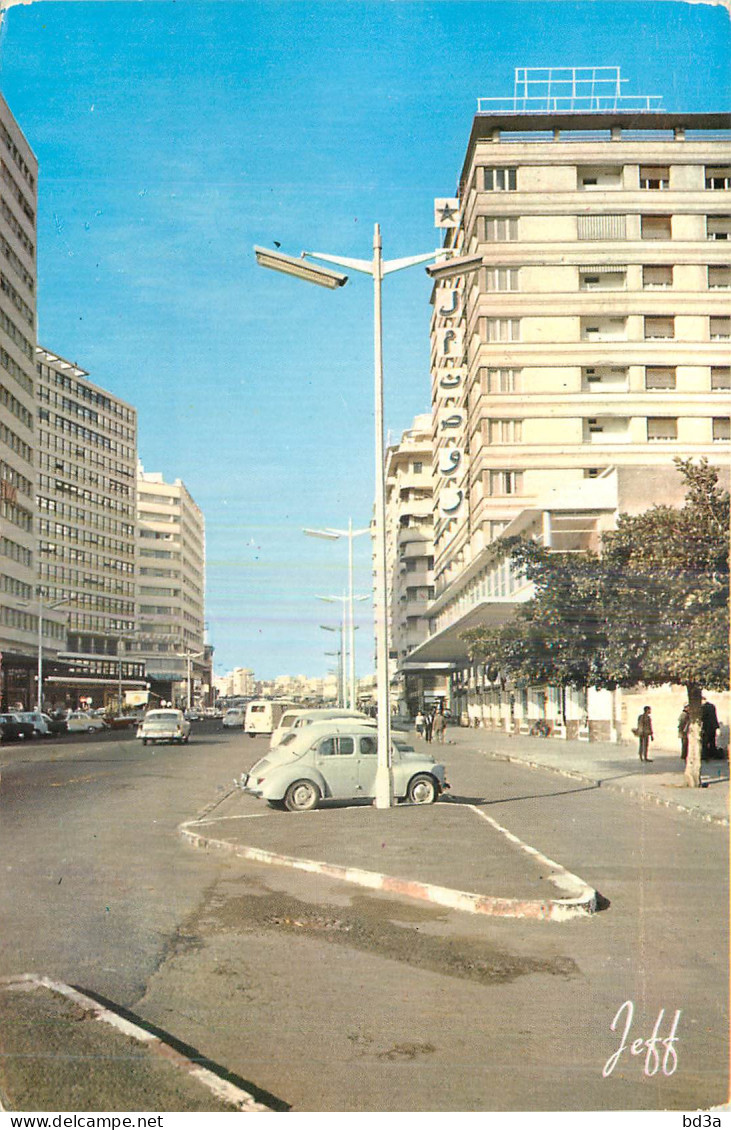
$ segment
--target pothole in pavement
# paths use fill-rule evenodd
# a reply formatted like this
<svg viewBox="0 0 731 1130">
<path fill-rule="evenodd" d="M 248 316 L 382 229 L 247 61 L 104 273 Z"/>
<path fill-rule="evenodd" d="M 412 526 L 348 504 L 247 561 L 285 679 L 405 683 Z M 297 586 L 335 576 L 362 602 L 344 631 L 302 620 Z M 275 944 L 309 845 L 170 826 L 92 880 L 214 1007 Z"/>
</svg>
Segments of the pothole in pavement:
<svg viewBox="0 0 731 1130">
<path fill-rule="evenodd" d="M 582 975 L 574 959 L 560 955 L 546 956 L 516 955 L 483 939 L 464 936 L 445 937 L 418 931 L 418 926 L 401 925 L 388 919 L 391 908 L 383 907 L 379 918 L 372 907 L 364 915 L 353 909 L 329 913 L 324 907 L 313 910 L 310 905 L 291 896 L 270 892 L 216 898 L 203 907 L 196 927 L 206 933 L 237 931 L 241 934 L 268 931 L 348 947 L 456 978 L 487 984 L 507 983 L 527 974 L 545 974 L 570 980 Z"/>
</svg>

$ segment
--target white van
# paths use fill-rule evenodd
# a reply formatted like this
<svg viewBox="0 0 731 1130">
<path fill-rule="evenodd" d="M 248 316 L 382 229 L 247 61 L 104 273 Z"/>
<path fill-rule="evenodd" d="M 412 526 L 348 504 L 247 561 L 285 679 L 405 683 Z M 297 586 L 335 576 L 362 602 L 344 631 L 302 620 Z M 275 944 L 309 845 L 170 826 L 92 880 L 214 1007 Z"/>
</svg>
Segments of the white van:
<svg viewBox="0 0 731 1130">
<path fill-rule="evenodd" d="M 243 731 L 253 737 L 260 734 L 271 735 L 276 728 L 283 714 L 294 709 L 296 705 L 288 701 L 265 700 L 254 700 L 247 705 Z"/>
<path fill-rule="evenodd" d="M 316 722 L 334 719 L 351 719 L 361 721 L 372 721 L 367 714 L 345 708 L 313 708 L 309 709 L 293 708 L 284 713 L 272 735 L 270 749 L 278 748 L 285 734 L 291 729 L 298 729 Z"/>
</svg>

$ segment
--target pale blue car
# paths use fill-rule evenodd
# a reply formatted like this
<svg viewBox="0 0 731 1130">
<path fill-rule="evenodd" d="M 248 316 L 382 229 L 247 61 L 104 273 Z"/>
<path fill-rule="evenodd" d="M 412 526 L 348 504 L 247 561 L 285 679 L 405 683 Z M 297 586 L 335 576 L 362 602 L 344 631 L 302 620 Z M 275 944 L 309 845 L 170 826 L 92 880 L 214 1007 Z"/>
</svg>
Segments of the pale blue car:
<svg viewBox="0 0 731 1130">
<path fill-rule="evenodd" d="M 277 747 L 257 762 L 247 774 L 243 774 L 239 783 L 246 792 L 266 800 L 274 807 L 284 807 L 290 811 L 312 810 L 323 800 L 349 800 L 374 797 L 377 765 L 377 732 L 372 723 L 341 720 L 317 723 L 303 729 L 290 731 Z M 392 766 L 395 797 L 416 804 L 434 803 L 448 786 L 445 777 L 445 768 L 399 739 L 392 740 Z"/>
</svg>

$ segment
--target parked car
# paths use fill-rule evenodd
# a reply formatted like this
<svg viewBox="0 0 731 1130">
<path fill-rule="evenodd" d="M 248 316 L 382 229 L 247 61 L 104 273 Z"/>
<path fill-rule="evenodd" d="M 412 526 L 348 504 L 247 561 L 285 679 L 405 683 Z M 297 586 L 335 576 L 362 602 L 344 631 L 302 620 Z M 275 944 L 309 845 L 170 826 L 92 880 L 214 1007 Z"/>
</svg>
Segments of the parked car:
<svg viewBox="0 0 731 1130">
<path fill-rule="evenodd" d="M 286 733 L 293 729 L 297 729 L 314 724 L 319 721 L 326 721 L 332 719 L 356 719 L 362 722 L 369 721 L 368 716 L 362 712 L 350 710 L 346 708 L 317 708 L 313 709 L 299 708 L 293 708 L 282 715 L 278 724 L 271 736 L 270 745 L 271 749 L 278 747 Z"/>
<path fill-rule="evenodd" d="M 343 719 L 319 722 L 287 733 L 277 747 L 256 763 L 248 774 L 243 774 L 240 783 L 246 792 L 266 800 L 275 807 L 285 806 L 290 812 L 314 809 L 324 799 L 374 798 L 377 763 L 377 737 L 372 724 Z M 392 740 L 394 795 L 416 804 L 434 803 L 447 786 L 444 765 L 433 762 L 431 757 L 419 754 L 407 742 Z"/>
<path fill-rule="evenodd" d="M 198 711 L 193 709 L 185 711 L 184 715 L 187 720 L 191 722 L 196 721 L 200 721 L 202 717 Z"/>
<path fill-rule="evenodd" d="M 3 741 L 12 741 L 31 738 L 35 735 L 35 729 L 32 723 L 24 720 L 17 714 L 13 713 L 0 714 L 0 720 L 1 736 Z"/>
<path fill-rule="evenodd" d="M 35 735 L 40 736 L 47 736 L 51 733 L 50 720 L 49 716 L 39 711 L 33 711 L 31 712 L 18 712 L 17 717 L 23 721 L 28 722 L 33 726 Z"/>
<path fill-rule="evenodd" d="M 222 720 L 222 726 L 228 728 L 243 728 L 245 717 L 245 708 L 230 708 L 225 713 Z"/>
<path fill-rule="evenodd" d="M 188 743 L 191 725 L 184 715 L 182 711 L 174 709 L 161 709 L 148 712 L 137 730 L 137 737 L 141 739 L 144 746 L 149 742 L 166 741 L 181 743 Z"/>
<path fill-rule="evenodd" d="M 80 711 L 72 711 L 68 716 L 66 720 L 67 731 L 70 733 L 75 732 L 92 732 L 105 729 L 106 724 L 102 717 L 95 717 L 86 712 Z"/>
</svg>

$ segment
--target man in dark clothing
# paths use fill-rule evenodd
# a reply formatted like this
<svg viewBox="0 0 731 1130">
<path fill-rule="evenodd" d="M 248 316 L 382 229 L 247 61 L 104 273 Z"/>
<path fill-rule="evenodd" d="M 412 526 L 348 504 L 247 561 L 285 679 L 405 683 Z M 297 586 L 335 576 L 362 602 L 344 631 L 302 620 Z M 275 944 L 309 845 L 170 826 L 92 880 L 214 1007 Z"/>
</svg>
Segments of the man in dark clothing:
<svg viewBox="0 0 731 1130">
<path fill-rule="evenodd" d="M 701 715 L 701 754 L 702 760 L 709 760 L 717 757 L 716 736 L 719 726 L 715 705 L 704 698 Z"/>
<path fill-rule="evenodd" d="M 678 720 L 678 731 L 681 741 L 681 758 L 687 761 L 689 738 L 690 716 L 690 708 L 687 703 L 682 710 Z"/>
<path fill-rule="evenodd" d="M 638 719 L 637 728 L 636 732 L 639 739 L 639 746 L 638 753 L 641 761 L 649 761 L 653 760 L 648 757 L 649 743 L 654 737 L 652 725 L 651 712 L 651 708 L 647 705 Z"/>
<path fill-rule="evenodd" d="M 428 743 L 432 741 L 434 713 L 433 709 L 427 709 L 425 716 L 425 738 Z"/>
</svg>

